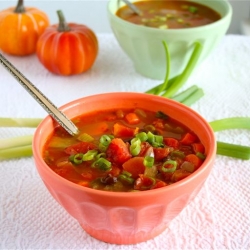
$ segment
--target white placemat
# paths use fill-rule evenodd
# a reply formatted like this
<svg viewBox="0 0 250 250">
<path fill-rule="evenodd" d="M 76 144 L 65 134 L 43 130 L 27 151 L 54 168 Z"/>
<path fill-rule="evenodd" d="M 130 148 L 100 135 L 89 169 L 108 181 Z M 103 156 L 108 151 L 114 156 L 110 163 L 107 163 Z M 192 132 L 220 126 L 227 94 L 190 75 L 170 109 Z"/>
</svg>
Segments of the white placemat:
<svg viewBox="0 0 250 250">
<path fill-rule="evenodd" d="M 26 158 L 0 162 L 0 249 L 120 249 L 125 250 L 134 249 L 250 249 L 250 161 L 244 161 L 221 156 L 217 156 L 215 164 L 211 174 L 201 191 L 192 203 L 188 205 L 163 233 L 154 239 L 140 244 L 124 246 L 114 245 L 98 241 L 85 233 L 75 220 L 68 215 L 49 194 L 37 173 L 32 158 Z M 62 105 L 74 99 L 97 93 L 123 91 L 134 91 L 143 92 L 161 82 L 145 78 L 136 73 L 130 60 L 121 50 L 112 34 L 98 34 L 100 48 L 99 55 L 92 69 L 84 74 L 68 77 L 57 76 L 50 73 L 41 65 L 35 55 L 21 58 L 4 55 L 58 106 Z M 210 121 L 226 117 L 243 116 L 250 116 L 250 37 L 233 35 L 227 35 L 204 63 L 200 65 L 186 84 L 185 88 L 195 83 L 204 89 L 205 96 L 191 107 Z M 45 117 L 46 113 L 4 68 L 0 66 L 0 117 Z M 250 131 L 242 130 L 232 130 L 216 134 L 219 140 L 250 146 Z M 4 138 L 33 133 L 34 129 L 0 128 L 0 138 Z"/>
</svg>

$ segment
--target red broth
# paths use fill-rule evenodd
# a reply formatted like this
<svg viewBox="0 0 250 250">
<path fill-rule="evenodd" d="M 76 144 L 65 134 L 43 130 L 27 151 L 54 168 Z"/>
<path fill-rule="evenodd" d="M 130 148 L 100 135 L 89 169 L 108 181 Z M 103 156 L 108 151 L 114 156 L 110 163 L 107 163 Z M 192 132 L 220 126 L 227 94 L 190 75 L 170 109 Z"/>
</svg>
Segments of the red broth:
<svg viewBox="0 0 250 250">
<path fill-rule="evenodd" d="M 119 17 L 129 22 L 136 24 L 155 28 L 166 29 L 177 29 L 195 27 L 206 25 L 215 22 L 221 18 L 220 14 L 208 7 L 204 5 L 197 3 L 189 1 L 169 0 L 162 0 L 152 1 L 139 1 L 134 3 L 142 13 L 140 16 L 136 14 L 126 6 L 119 9 L 116 14 Z"/>
<path fill-rule="evenodd" d="M 204 146 L 196 135 L 186 127 L 160 111 L 155 112 L 139 109 L 128 110 L 126 109 L 118 110 L 101 111 L 77 117 L 74 121 L 81 132 L 77 138 L 73 138 L 64 130 L 60 126 L 56 128 L 46 144 L 43 153 L 43 157 L 48 166 L 59 175 L 64 178 L 79 185 L 99 190 L 125 192 L 138 191 L 142 191 L 164 187 L 183 179 L 190 175 L 200 167 L 205 158 Z"/>
</svg>

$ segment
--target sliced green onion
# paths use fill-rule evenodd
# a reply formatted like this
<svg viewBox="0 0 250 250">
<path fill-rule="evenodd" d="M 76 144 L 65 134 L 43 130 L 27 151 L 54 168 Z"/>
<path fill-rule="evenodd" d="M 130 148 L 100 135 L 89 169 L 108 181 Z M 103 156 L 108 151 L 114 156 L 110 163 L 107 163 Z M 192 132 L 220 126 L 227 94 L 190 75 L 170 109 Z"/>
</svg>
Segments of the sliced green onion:
<svg viewBox="0 0 250 250">
<path fill-rule="evenodd" d="M 69 161 L 76 165 L 78 165 L 82 163 L 84 161 L 82 160 L 83 154 L 81 153 L 77 153 L 79 154 L 72 155 L 69 157 Z"/>
<path fill-rule="evenodd" d="M 27 145 L 25 146 L 15 147 L 11 148 L 3 149 L 0 150 L 0 161 L 11 159 L 13 158 L 26 157 L 32 156 L 32 145 Z"/>
<path fill-rule="evenodd" d="M 118 176 L 118 180 L 119 179 L 128 183 L 129 184 L 133 184 L 134 183 L 134 179 L 131 177 L 129 177 L 125 175 L 122 174 Z"/>
<path fill-rule="evenodd" d="M 109 135 L 105 135 L 101 136 L 99 145 L 99 149 L 103 152 L 105 152 L 111 141 L 114 137 L 115 136 Z"/>
<path fill-rule="evenodd" d="M 166 91 L 162 96 L 170 98 L 180 89 L 187 80 L 193 71 L 199 59 L 203 47 L 201 43 L 197 41 L 197 42 L 194 43 L 194 49 L 186 67 L 176 80 Z"/>
<path fill-rule="evenodd" d="M 141 149 L 141 142 L 139 138 L 133 138 L 131 141 L 130 149 L 130 153 L 134 156 L 136 156 L 140 153 Z"/>
<path fill-rule="evenodd" d="M 128 183 L 129 184 L 133 184 L 134 182 L 134 180 L 131 176 L 133 175 L 129 172 L 127 171 L 122 171 L 122 173 L 118 176 L 118 180 L 119 179 Z"/>
<path fill-rule="evenodd" d="M 100 158 L 92 164 L 92 167 L 97 168 L 99 168 L 101 170 L 107 171 L 111 170 L 111 162 L 110 162 L 104 158 Z"/>
<path fill-rule="evenodd" d="M 157 135 L 155 135 L 149 131 L 147 134 L 148 138 L 147 142 L 148 141 L 153 147 L 162 147 L 163 145 L 163 136 Z"/>
<path fill-rule="evenodd" d="M 152 167 L 154 163 L 154 157 L 150 156 L 146 156 L 143 161 L 144 166 L 148 168 L 152 168 Z"/>
<path fill-rule="evenodd" d="M 209 123 L 212 128 L 214 132 L 230 129 L 250 129 L 250 117 L 232 117 L 230 118 L 226 118 L 217 120 L 210 122 Z"/>
<path fill-rule="evenodd" d="M 39 118 L 0 118 L 0 127 L 30 127 L 35 128 L 40 124 L 43 119 Z"/>
<path fill-rule="evenodd" d="M 88 161 L 93 160 L 98 153 L 97 150 L 88 150 L 84 155 L 83 153 L 82 160 L 83 161 Z"/>
<path fill-rule="evenodd" d="M 245 146 L 233 144 L 217 141 L 217 154 L 241 159 L 245 160 L 249 160 L 250 158 L 250 148 L 249 146 Z"/>
<path fill-rule="evenodd" d="M 136 133 L 136 138 L 140 139 L 141 142 L 147 141 L 148 137 L 146 133 L 145 132 L 141 132 L 137 134 Z"/>
<path fill-rule="evenodd" d="M 177 164 L 177 162 L 172 160 L 168 160 L 164 162 L 162 166 L 161 170 L 166 173 L 172 173 L 176 170 Z M 172 167 L 169 167 L 170 166 Z"/>
</svg>

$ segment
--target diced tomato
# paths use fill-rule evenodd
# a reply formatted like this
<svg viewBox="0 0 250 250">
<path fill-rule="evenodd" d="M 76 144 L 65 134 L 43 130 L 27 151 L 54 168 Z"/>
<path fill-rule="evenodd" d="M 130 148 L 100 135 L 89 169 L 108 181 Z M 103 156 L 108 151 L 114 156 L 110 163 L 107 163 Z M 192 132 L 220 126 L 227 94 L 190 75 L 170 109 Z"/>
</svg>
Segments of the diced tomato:
<svg viewBox="0 0 250 250">
<path fill-rule="evenodd" d="M 186 156 L 185 155 L 184 161 L 187 161 L 193 164 L 196 170 L 197 169 L 201 166 L 201 165 L 203 162 L 199 157 L 194 154 L 190 154 Z"/>
<path fill-rule="evenodd" d="M 139 178 L 137 178 L 135 182 L 134 187 L 135 190 L 139 190 L 144 191 L 142 190 L 147 190 L 151 189 L 152 186 L 155 185 L 155 179 L 150 177 L 148 177 L 142 174 L 141 175 L 140 173 Z"/>
<path fill-rule="evenodd" d="M 155 189 L 160 188 L 168 185 L 167 184 L 167 183 L 161 180 L 156 180 L 156 183 L 149 189 Z"/>
<path fill-rule="evenodd" d="M 68 147 L 64 150 L 64 152 L 70 155 L 80 153 L 85 153 L 89 150 L 97 149 L 97 146 L 94 144 L 90 142 L 79 142 L 79 143 L 72 145 Z"/>
<path fill-rule="evenodd" d="M 180 142 L 185 145 L 189 145 L 196 142 L 198 138 L 197 137 L 197 136 L 193 134 L 188 132 L 189 133 L 186 133 L 182 139 L 181 138 Z"/>
<path fill-rule="evenodd" d="M 137 115 L 137 114 L 130 112 L 132 113 L 129 113 L 125 115 L 125 119 L 128 123 L 132 125 L 140 123 L 140 120 L 138 116 Z"/>
<path fill-rule="evenodd" d="M 164 129 L 164 121 L 162 119 L 158 119 L 153 122 L 154 127 L 160 129 Z"/>
<path fill-rule="evenodd" d="M 170 152 L 170 148 L 154 148 L 154 157 L 156 161 L 160 161 L 164 159 Z"/>
<path fill-rule="evenodd" d="M 144 158 L 147 154 L 147 151 L 150 150 L 148 149 L 153 147 L 147 142 L 142 142 L 141 145 L 141 149 L 139 154 L 137 155 L 139 156 L 143 156 Z"/>
<path fill-rule="evenodd" d="M 178 148 L 179 144 L 179 141 L 177 139 L 168 137 L 163 139 L 164 142 L 167 146 L 175 148 L 175 149 Z"/>
<path fill-rule="evenodd" d="M 113 127 L 113 133 L 115 137 L 132 137 L 138 132 L 138 128 L 131 128 L 119 123 L 115 123 Z"/>
<path fill-rule="evenodd" d="M 176 182 L 181 180 L 185 178 L 191 174 L 191 173 L 181 169 L 179 169 L 175 171 L 172 176 L 171 180 L 172 182 Z"/>
<path fill-rule="evenodd" d="M 204 154 L 205 150 L 205 148 L 203 144 L 201 143 L 192 143 L 192 147 L 195 153 L 201 152 L 200 153 Z"/>
<path fill-rule="evenodd" d="M 145 170 L 145 167 L 143 163 L 144 159 L 144 157 L 133 157 L 127 161 L 122 165 L 123 169 L 128 172 L 131 173 L 133 178 L 136 178 L 140 175 L 138 174 L 143 174 Z"/>
<path fill-rule="evenodd" d="M 106 154 L 109 159 L 114 163 L 120 165 L 127 161 L 132 157 L 130 153 L 127 145 L 122 139 L 118 138 L 114 138 L 110 143 L 106 151 Z"/>
<path fill-rule="evenodd" d="M 119 175 L 121 172 L 121 168 L 117 167 L 119 166 L 113 165 L 112 164 L 112 168 L 108 173 L 112 174 L 112 176 L 116 176 L 115 177 Z"/>
</svg>

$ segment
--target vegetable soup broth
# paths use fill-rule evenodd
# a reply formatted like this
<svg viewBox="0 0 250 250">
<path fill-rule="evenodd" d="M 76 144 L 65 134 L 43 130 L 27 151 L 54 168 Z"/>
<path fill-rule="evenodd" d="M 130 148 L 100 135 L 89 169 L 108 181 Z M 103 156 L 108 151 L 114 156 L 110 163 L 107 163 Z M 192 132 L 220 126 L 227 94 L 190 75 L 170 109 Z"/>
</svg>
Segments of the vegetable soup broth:
<svg viewBox="0 0 250 250">
<path fill-rule="evenodd" d="M 197 3 L 189 1 L 182 1 L 174 0 L 176 1 L 160 0 L 155 1 L 139 1 L 133 3 L 143 12 L 140 16 L 136 14 L 126 6 L 122 7 L 117 11 L 116 15 L 121 18 L 132 23 L 145 26 L 163 29 L 178 29 L 183 28 L 196 27 L 206 25 L 215 22 L 221 18 L 220 14 L 208 7 L 204 5 Z"/>
<path fill-rule="evenodd" d="M 43 157 L 46 162 L 51 169 L 64 178 L 70 181 L 86 187 L 109 191 L 141 191 L 163 187 L 171 184 L 188 176 L 198 168 L 202 163 L 204 159 L 204 147 L 199 140 L 197 136 L 186 127 L 160 111 L 155 112 L 138 109 L 129 110 L 124 109 L 103 111 L 82 115 L 73 120 L 81 132 L 77 138 L 70 136 L 62 127 L 56 127 L 54 132 L 45 145 Z"/>
</svg>

